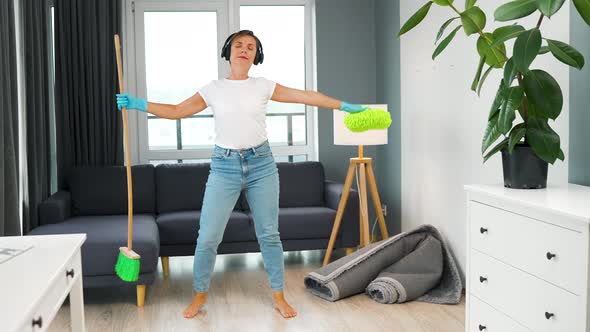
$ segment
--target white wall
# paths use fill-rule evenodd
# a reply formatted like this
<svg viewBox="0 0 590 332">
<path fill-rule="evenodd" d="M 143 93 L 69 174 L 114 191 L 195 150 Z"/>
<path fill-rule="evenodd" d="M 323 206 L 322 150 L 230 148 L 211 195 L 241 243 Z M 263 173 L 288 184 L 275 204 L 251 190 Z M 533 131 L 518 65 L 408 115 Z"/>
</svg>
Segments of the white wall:
<svg viewBox="0 0 590 332">
<path fill-rule="evenodd" d="M 464 271 L 466 251 L 465 244 L 465 196 L 462 185 L 474 183 L 502 183 L 501 157 L 499 153 L 482 165 L 481 141 L 485 128 L 490 107 L 502 74 L 500 70 L 493 71 L 488 78 L 479 97 L 469 89 L 479 61 L 475 46 L 477 35 L 467 36 L 460 29 L 454 40 L 435 61 L 431 60 L 435 37 L 440 25 L 455 13 L 449 8 L 433 5 L 427 17 L 418 27 L 401 37 L 401 81 L 402 205 L 402 232 L 429 222 L 439 229 L 447 239 L 462 271 Z M 535 60 L 531 68 L 541 68 L 551 73 L 560 84 L 564 93 L 564 108 L 556 124 L 552 126 L 561 137 L 562 148 L 566 155 L 566 162 L 557 161 L 549 170 L 549 184 L 567 183 L 568 173 L 567 165 L 569 109 L 569 69 L 548 53 Z M 544 37 L 569 42 L 569 2 L 566 2 L 560 12 L 551 19 L 544 19 L 541 29 Z M 512 23 L 494 22 L 493 13 L 499 2 L 481 1 L 477 3 L 488 16 L 486 31 L 492 31 L 496 27 Z M 400 15 L 402 24 L 423 4 L 414 1 L 401 1 Z M 526 29 L 535 26 L 538 14 L 519 21 Z M 458 8 L 463 9 L 463 2 L 455 1 Z M 509 44 L 507 53 L 512 54 L 512 44 Z M 456 25 L 448 27 L 447 33 Z"/>
</svg>

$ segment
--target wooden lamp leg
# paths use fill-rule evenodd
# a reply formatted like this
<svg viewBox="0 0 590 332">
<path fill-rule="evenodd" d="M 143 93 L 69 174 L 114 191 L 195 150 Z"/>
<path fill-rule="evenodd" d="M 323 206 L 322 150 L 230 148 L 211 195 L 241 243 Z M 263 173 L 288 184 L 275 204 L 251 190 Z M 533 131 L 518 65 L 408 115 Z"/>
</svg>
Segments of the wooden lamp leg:
<svg viewBox="0 0 590 332">
<path fill-rule="evenodd" d="M 360 184 L 360 164 L 356 164 L 356 170 L 359 171 L 358 176 L 358 184 L 359 206 L 359 219 L 358 217 L 359 225 L 359 243 L 358 248 L 362 248 L 364 245 L 364 236 L 363 217 L 362 198 Z"/>
<path fill-rule="evenodd" d="M 362 211 L 361 226 L 363 230 L 361 247 L 367 246 L 370 242 L 370 233 L 368 217 L 368 206 L 367 197 L 368 199 L 366 184 L 366 174 L 365 163 L 360 163 L 360 170 L 359 174 L 360 180 L 359 196 L 361 197 L 361 209 Z"/>
<path fill-rule="evenodd" d="M 354 176 L 354 172 L 355 168 L 351 160 L 348 170 L 343 190 L 339 204 L 335 221 L 330 238 L 327 250 L 323 262 L 323 266 L 327 265 L 330 259 L 342 218 L 348 198 L 350 190 Z"/>
<path fill-rule="evenodd" d="M 361 169 L 360 167 L 361 163 L 355 163 L 357 174 L 357 186 L 359 198 L 359 243 L 358 248 L 362 248 L 365 244 L 364 241 L 365 235 L 364 237 L 363 216 L 362 197 L 360 185 L 360 174 Z M 361 161 L 364 157 L 364 150 L 363 145 L 358 145 L 358 160 Z"/>
<path fill-rule="evenodd" d="M 371 191 L 371 195 L 373 199 L 374 207 L 378 217 L 379 227 L 380 225 L 380 230 L 383 240 L 389 237 L 387 229 L 381 207 L 381 204 L 378 192 L 374 174 L 373 169 L 371 163 L 368 163 L 367 168 L 367 174 L 369 182 L 369 186 Z"/>
</svg>

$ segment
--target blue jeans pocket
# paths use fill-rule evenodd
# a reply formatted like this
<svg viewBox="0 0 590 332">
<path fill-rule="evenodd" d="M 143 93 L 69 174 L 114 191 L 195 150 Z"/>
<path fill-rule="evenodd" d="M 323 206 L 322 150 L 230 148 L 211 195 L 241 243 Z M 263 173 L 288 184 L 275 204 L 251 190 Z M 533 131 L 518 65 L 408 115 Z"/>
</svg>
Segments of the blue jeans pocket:
<svg viewBox="0 0 590 332">
<path fill-rule="evenodd" d="M 263 158 L 272 156 L 272 152 L 269 146 L 264 146 L 261 148 L 256 150 L 255 157 L 259 158 Z"/>
<path fill-rule="evenodd" d="M 211 156 L 211 160 L 222 160 L 226 158 L 226 153 L 224 151 L 214 150 Z"/>
</svg>

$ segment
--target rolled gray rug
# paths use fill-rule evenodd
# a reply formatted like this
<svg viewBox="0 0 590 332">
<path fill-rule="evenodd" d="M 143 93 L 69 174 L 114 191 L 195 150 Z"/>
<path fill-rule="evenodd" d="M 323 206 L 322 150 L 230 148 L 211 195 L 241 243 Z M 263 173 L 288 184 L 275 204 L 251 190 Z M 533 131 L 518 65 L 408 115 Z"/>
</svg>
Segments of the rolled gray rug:
<svg viewBox="0 0 590 332">
<path fill-rule="evenodd" d="M 442 249 L 440 241 L 431 235 L 429 235 L 419 242 L 414 250 L 379 273 L 378 277 L 371 282 L 366 289 L 366 294 L 377 302 L 386 304 L 407 302 L 420 297 L 439 283 L 442 275 L 443 269 Z"/>
<path fill-rule="evenodd" d="M 462 287 L 462 283 L 459 272 L 454 259 L 444 239 L 434 226 L 426 224 L 416 228 L 366 246 L 325 266 L 310 272 L 304 277 L 304 283 L 307 290 L 313 294 L 329 301 L 334 301 L 367 291 L 367 286 L 374 281 L 375 292 L 373 296 L 380 301 L 398 301 L 405 297 L 404 301 L 415 297 L 422 290 L 426 291 L 415 300 L 443 304 L 456 304 L 460 302 Z M 437 240 L 441 249 L 441 254 L 433 254 L 432 247 L 436 242 L 431 240 L 425 241 L 429 236 Z M 394 267 L 395 263 L 405 260 L 407 258 L 407 262 Z M 415 273 L 417 265 L 424 266 Z M 442 266 L 440 276 L 437 271 Z M 398 298 L 394 300 L 394 290 Z M 414 255 L 410 256 L 414 251 L 419 251 Z M 394 278 L 391 274 L 392 271 L 396 274 Z M 378 280 L 380 276 L 384 278 Z"/>
</svg>

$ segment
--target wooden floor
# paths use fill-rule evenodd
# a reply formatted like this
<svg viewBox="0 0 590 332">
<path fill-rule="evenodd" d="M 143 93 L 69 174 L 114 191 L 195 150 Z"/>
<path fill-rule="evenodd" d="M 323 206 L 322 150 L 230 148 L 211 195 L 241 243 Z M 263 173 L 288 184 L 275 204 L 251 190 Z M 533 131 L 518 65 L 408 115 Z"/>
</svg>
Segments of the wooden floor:
<svg viewBox="0 0 590 332">
<path fill-rule="evenodd" d="M 285 297 L 298 311 L 298 317 L 287 320 L 273 309 L 271 295 L 263 265 L 262 256 L 258 253 L 222 255 L 218 256 L 210 288 L 209 301 L 194 319 L 188 320 L 182 317 L 182 310 L 189 304 L 192 297 L 192 269 L 193 257 L 170 257 L 170 275 L 168 279 L 163 279 L 160 262 L 159 272 L 153 285 L 147 287 L 145 308 L 136 307 L 135 287 L 84 289 L 85 314 L 87 331 L 243 331 L 356 331 L 369 332 L 401 331 L 416 332 L 423 331 L 464 331 L 464 297 L 460 305 L 438 305 L 420 302 L 412 302 L 404 304 L 380 304 L 361 294 L 335 302 L 326 301 L 307 292 L 303 284 L 303 278 L 305 274 L 321 266 L 324 250 L 285 252 Z M 49 331 L 69 331 L 69 308 L 67 300 L 50 326 Z M 333 259 L 345 254 L 340 250 L 335 250 Z"/>
</svg>

